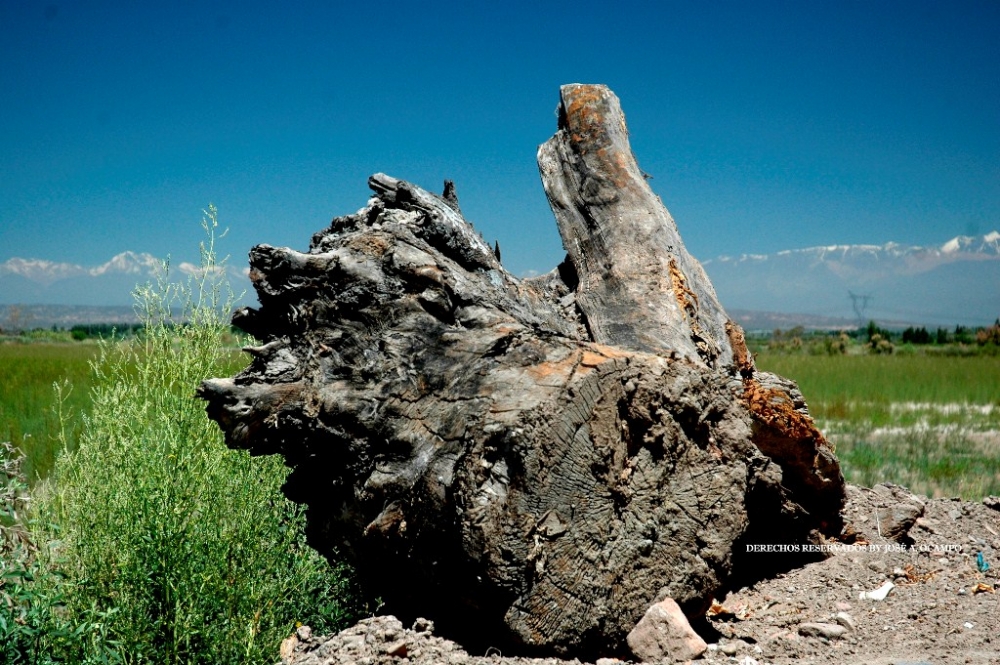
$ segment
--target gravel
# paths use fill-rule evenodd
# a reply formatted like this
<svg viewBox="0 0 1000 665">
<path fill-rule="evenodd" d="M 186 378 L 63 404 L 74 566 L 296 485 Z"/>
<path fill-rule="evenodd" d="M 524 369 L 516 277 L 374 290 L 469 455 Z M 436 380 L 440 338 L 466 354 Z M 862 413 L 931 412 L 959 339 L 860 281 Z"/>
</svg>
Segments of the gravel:
<svg viewBox="0 0 1000 665">
<path fill-rule="evenodd" d="M 850 486 L 845 516 L 855 536 L 827 543 L 825 558 L 731 592 L 720 598 L 698 630 L 710 647 L 693 663 L 751 663 L 779 665 L 806 662 L 818 665 L 983 665 L 1000 663 L 1000 500 L 992 496 L 979 503 L 911 496 L 903 487 L 885 484 L 872 489 Z M 432 622 L 421 620 L 407 629 L 394 617 L 373 617 L 335 636 L 317 637 L 302 628 L 283 645 L 282 662 L 288 665 L 571 665 L 581 661 L 506 657 L 495 650 L 471 655 L 456 644 L 435 635 Z M 914 510 L 903 511 L 904 529 L 885 529 L 878 516 L 900 516 L 899 505 L 923 505 L 922 516 L 913 520 Z M 890 592 L 878 601 L 868 596 L 891 582 Z M 601 665 L 623 662 L 602 657 Z"/>
</svg>

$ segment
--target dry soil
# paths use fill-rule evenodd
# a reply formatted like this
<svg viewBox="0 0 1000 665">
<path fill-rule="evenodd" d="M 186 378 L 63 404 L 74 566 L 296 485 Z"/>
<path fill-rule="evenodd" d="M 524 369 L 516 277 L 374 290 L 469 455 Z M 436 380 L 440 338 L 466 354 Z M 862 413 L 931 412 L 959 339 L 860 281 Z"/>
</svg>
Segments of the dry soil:
<svg viewBox="0 0 1000 665">
<path fill-rule="evenodd" d="M 823 558 L 729 593 L 714 604 L 703 624 L 696 624 L 710 648 L 694 663 L 756 665 L 790 663 L 892 665 L 1000 664 L 1000 499 L 993 497 L 977 502 L 919 497 L 898 486 L 881 484 L 872 489 L 850 486 L 845 516 L 854 537 L 821 546 Z M 504 657 L 497 651 L 470 655 L 454 643 L 434 635 L 430 622 L 405 628 L 395 617 L 373 617 L 333 637 L 316 637 L 305 627 L 283 645 L 282 662 L 298 665 L 386 664 L 401 665 L 569 665 L 580 661 Z M 863 597 L 863 593 L 889 589 L 882 600 Z M 753 556 L 768 557 L 795 556 L 780 552 L 762 552 Z M 617 662 L 603 658 L 598 665 Z"/>
</svg>

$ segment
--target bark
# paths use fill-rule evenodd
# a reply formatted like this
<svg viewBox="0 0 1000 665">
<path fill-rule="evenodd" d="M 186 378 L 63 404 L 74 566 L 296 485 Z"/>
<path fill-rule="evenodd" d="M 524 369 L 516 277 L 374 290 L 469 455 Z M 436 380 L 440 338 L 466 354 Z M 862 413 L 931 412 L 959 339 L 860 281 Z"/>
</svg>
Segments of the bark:
<svg viewBox="0 0 1000 665">
<path fill-rule="evenodd" d="M 685 250 L 672 218 L 647 185 L 633 158 L 618 101 L 604 86 L 563 86 L 558 133 L 539 150 L 539 169 L 569 255 L 564 263 L 544 277 L 519 281 L 461 215 L 453 184 L 442 197 L 380 173 L 368 180 L 375 194 L 358 213 L 334 219 L 329 228 L 315 235 L 307 253 L 261 245 L 250 251 L 251 276 L 262 306 L 237 312 L 233 322 L 262 340 L 249 367 L 234 378 L 206 380 L 199 391 L 232 447 L 283 456 L 292 470 L 284 490 L 291 499 L 307 504 L 309 542 L 328 556 L 347 556 L 371 591 L 402 617 L 427 616 L 465 643 L 501 644 L 578 656 L 615 653 L 651 604 L 670 596 L 692 617 L 703 612 L 715 593 L 741 575 L 738 554 L 747 542 L 801 543 L 839 532 L 844 486 L 836 459 L 811 420 L 794 383 L 755 371 L 738 326 L 729 321 L 701 267 Z"/>
<path fill-rule="evenodd" d="M 682 357 L 702 361 L 712 367 L 731 364 L 734 351 L 725 331 L 728 319 L 702 266 L 687 253 L 673 218 L 649 186 L 630 149 L 627 127 L 617 97 L 605 86 L 563 85 L 557 134 L 539 148 L 538 160 L 542 181 L 570 259 L 578 274 L 577 301 L 593 340 L 637 351 L 656 353 L 675 351 Z"/>
</svg>

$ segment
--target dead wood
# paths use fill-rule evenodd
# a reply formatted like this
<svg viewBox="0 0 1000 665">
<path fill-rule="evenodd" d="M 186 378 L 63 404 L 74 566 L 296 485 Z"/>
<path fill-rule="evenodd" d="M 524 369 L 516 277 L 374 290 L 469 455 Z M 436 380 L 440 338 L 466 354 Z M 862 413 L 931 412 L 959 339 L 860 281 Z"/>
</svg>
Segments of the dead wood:
<svg viewBox="0 0 1000 665">
<path fill-rule="evenodd" d="M 308 252 L 260 245 L 250 253 L 251 275 L 262 306 L 237 312 L 234 322 L 261 340 L 249 367 L 234 378 L 206 380 L 199 391 L 230 446 L 261 454 L 281 454 L 291 468 L 286 495 L 308 506 L 310 544 L 328 555 L 349 557 L 370 589 L 400 616 L 427 616 L 467 643 L 473 638 L 572 655 L 614 653 L 651 603 L 669 596 L 693 617 L 734 577 L 734 556 L 746 542 L 803 542 L 838 533 L 844 486 L 836 459 L 814 426 L 794 383 L 755 371 L 738 326 L 729 321 L 700 265 L 685 250 L 674 221 L 646 184 L 631 152 L 618 99 L 604 86 L 563 86 L 558 133 L 539 150 L 539 168 L 569 256 L 560 267 L 539 279 L 517 280 L 461 214 L 453 184 L 440 196 L 380 173 L 368 180 L 374 194 L 365 207 L 314 236 Z"/>
</svg>

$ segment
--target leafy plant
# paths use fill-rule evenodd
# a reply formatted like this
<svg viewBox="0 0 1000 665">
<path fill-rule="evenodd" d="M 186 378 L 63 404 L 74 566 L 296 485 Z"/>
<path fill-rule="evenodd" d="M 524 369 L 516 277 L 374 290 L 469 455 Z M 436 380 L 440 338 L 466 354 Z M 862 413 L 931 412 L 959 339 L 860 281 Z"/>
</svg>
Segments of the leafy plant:
<svg viewBox="0 0 1000 665">
<path fill-rule="evenodd" d="M 300 621 L 322 631 L 335 628 L 349 617 L 349 579 L 344 568 L 333 568 L 304 542 L 302 510 L 279 495 L 285 472 L 280 460 L 227 450 L 216 426 L 206 416 L 193 391 L 202 379 L 231 372 L 230 328 L 225 318 L 234 300 L 215 250 L 217 211 L 211 206 L 202 222 L 208 238 L 201 248 L 201 270 L 185 284 L 169 283 L 164 276 L 157 283 L 138 288 L 134 295 L 144 330 L 133 340 L 103 341 L 93 371 L 92 405 L 74 451 L 67 447 L 38 497 L 38 514 L 43 520 L 40 536 L 59 541 L 47 563 L 52 571 L 72 582 L 64 588 L 64 617 L 80 626 L 94 616 L 103 617 L 103 640 L 79 643 L 73 659 L 82 660 L 109 648 L 125 663 L 235 663 L 274 662 L 280 642 Z"/>
<path fill-rule="evenodd" d="M 76 622 L 68 621 L 61 610 L 66 582 L 45 565 L 45 551 L 36 544 L 25 519 L 29 500 L 28 487 L 22 470 L 25 457 L 10 442 L 0 442 L 0 661 L 12 664 L 35 664 L 67 662 L 67 654 L 80 654 L 79 646 L 88 643 L 94 646 L 89 657 L 70 659 L 82 662 L 116 662 L 109 641 L 102 640 L 103 616 L 92 611 L 80 616 Z"/>
</svg>

